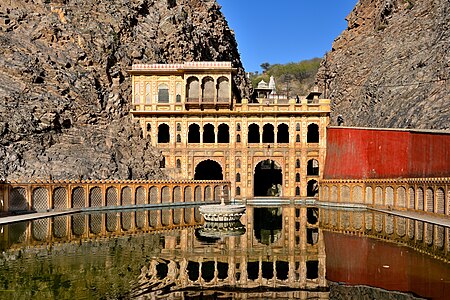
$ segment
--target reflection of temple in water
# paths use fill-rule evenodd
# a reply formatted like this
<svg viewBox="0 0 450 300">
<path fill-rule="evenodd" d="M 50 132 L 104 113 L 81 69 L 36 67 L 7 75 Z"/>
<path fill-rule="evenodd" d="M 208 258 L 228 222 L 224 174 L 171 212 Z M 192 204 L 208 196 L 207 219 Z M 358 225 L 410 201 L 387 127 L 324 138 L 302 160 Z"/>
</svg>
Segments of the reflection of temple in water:
<svg viewBox="0 0 450 300">
<path fill-rule="evenodd" d="M 108 293 L 115 288 L 117 297 L 131 297 L 179 299 L 200 296 L 243 298 L 280 298 L 303 299 L 311 298 L 328 299 L 329 290 L 325 276 L 337 282 L 353 279 L 355 284 L 359 283 L 361 274 L 355 271 L 366 270 L 383 251 L 383 262 L 393 267 L 379 280 L 384 281 L 390 273 L 393 283 L 404 268 L 409 268 L 408 260 L 395 258 L 399 254 L 397 244 L 402 244 L 442 259 L 436 262 L 429 255 L 427 260 L 403 249 L 403 256 L 417 259 L 414 268 L 424 268 L 428 277 L 431 269 L 441 278 L 450 278 L 446 266 L 442 267 L 442 260 L 448 261 L 450 244 L 448 228 L 422 222 L 370 211 L 351 211 L 328 209 L 319 209 L 305 206 L 257 207 L 249 206 L 240 223 L 226 225 L 224 230 L 217 226 L 205 226 L 196 207 L 187 207 L 158 210 L 144 210 L 70 215 L 2 226 L 0 232 L 2 238 L 0 263 L 4 266 L 3 275 L 9 280 L 7 288 L 28 291 L 37 284 L 51 288 L 52 280 L 36 282 L 35 272 L 51 277 L 64 278 L 68 281 L 78 281 L 81 271 L 90 285 L 97 287 L 95 292 L 74 287 L 60 289 L 60 298 L 74 294 L 86 298 L 97 298 Z M 368 285 L 379 286 L 378 279 L 366 272 L 364 278 Z M 395 290 L 414 291 L 414 286 L 406 279 L 400 282 L 407 282 Z M 379 243 L 373 239 L 361 239 L 362 235 L 393 243 Z M 356 269 L 351 268 L 350 261 L 357 261 Z M 418 294 L 428 295 L 429 291 L 418 290 Z M 329 252 L 325 255 L 325 243 Z M 374 255 L 373 244 L 378 252 Z M 21 269 L 20 275 L 14 270 Z"/>
<path fill-rule="evenodd" d="M 143 294 L 156 295 L 167 293 L 167 288 L 174 285 L 172 292 L 175 298 L 187 290 L 193 292 L 197 290 L 217 290 L 225 292 L 231 287 L 247 292 L 249 298 L 257 298 L 264 294 L 259 288 L 273 288 L 272 295 L 278 297 L 287 297 L 303 299 L 314 297 L 328 300 L 327 285 L 325 278 L 325 248 L 318 224 L 317 209 L 293 206 L 280 208 L 248 208 L 242 224 L 246 224 L 246 231 L 240 236 L 231 236 L 211 244 L 202 243 L 187 231 L 183 231 L 179 239 L 175 236 L 165 238 L 165 246 L 159 257 L 155 257 L 147 267 L 143 269 L 139 280 L 140 286 L 134 291 L 135 295 Z"/>
<path fill-rule="evenodd" d="M 328 299 L 327 284 L 325 278 L 325 249 L 317 218 L 318 210 L 313 208 L 288 206 L 281 208 L 247 208 L 247 214 L 241 218 L 245 228 L 237 230 L 239 234 L 232 236 L 209 239 L 210 243 L 198 238 L 198 233 L 203 222 L 197 208 L 189 207 L 159 210 L 111 212 L 62 216 L 25 223 L 12 224 L 2 227 L 3 240 L 2 249 L 8 252 L 10 258 L 22 256 L 31 257 L 40 252 L 48 254 L 48 250 L 67 257 L 61 249 L 72 253 L 83 252 L 87 249 L 96 253 L 107 253 L 115 250 L 117 238 L 129 254 L 123 259 L 130 270 L 141 270 L 139 278 L 131 276 L 131 271 L 122 282 L 135 282 L 130 295 L 160 296 L 176 299 L 183 295 L 207 294 L 216 291 L 224 295 L 231 292 L 230 287 L 236 288 L 242 297 L 247 298 L 273 297 L 305 299 L 311 297 Z M 94 282 L 98 280 L 96 273 L 106 265 L 110 271 L 108 276 L 121 273 L 122 265 L 111 265 L 107 257 L 93 255 L 86 259 L 90 262 L 83 262 L 84 268 L 89 270 L 86 276 Z M 66 257 L 64 267 L 59 266 L 67 278 L 73 277 L 74 267 Z M 127 236 L 131 238 L 128 247 L 122 238 Z M 144 263 L 146 253 L 152 257 L 149 263 Z M 24 273 L 31 272 L 34 267 L 28 271 L 25 266 Z M 143 244 L 132 244 L 136 241 Z"/>
</svg>

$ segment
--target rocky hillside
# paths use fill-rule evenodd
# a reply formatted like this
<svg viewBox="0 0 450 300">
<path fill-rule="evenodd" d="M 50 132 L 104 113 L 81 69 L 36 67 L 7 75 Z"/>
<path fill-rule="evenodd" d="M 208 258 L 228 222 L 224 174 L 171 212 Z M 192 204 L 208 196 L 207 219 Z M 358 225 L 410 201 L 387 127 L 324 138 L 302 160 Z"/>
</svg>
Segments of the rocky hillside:
<svg viewBox="0 0 450 300">
<path fill-rule="evenodd" d="M 16 0 L 0 2 L 0 179 L 35 178 L 50 178 L 101 179 L 105 178 L 138 179 L 160 178 L 164 176 L 159 169 L 159 151 L 151 147 L 147 140 L 143 138 L 140 128 L 128 113 L 131 90 L 130 78 L 125 71 L 134 63 L 180 63 L 184 61 L 217 60 L 231 61 L 239 70 L 235 80 L 235 93 L 246 96 L 245 79 L 233 32 L 229 28 L 215 0 Z"/>
<path fill-rule="evenodd" d="M 438 129 L 450 129 L 450 2 L 446 0 L 360 0 L 347 18 L 348 27 L 334 42 L 332 48 L 323 61 L 317 77 L 317 81 L 333 101 L 333 123 L 338 114 L 343 114 L 345 125 L 354 126 L 397 127 Z"/>
</svg>

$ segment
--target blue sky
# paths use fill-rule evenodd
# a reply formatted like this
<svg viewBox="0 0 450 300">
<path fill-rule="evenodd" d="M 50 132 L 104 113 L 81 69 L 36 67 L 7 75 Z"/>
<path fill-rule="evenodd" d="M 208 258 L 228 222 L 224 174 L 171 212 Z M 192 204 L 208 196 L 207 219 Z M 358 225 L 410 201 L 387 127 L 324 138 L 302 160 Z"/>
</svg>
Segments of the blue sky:
<svg viewBox="0 0 450 300">
<path fill-rule="evenodd" d="M 261 71 L 260 64 L 264 62 L 269 62 L 269 64 L 295 62 L 316 57 L 322 57 L 327 51 L 331 50 L 332 42 L 347 26 L 345 18 L 352 10 L 358 0 L 279 0 L 275 1 L 261 0 L 216 0 L 222 7 L 221 11 L 225 16 L 231 29 L 235 32 L 241 59 L 247 72 Z"/>
</svg>

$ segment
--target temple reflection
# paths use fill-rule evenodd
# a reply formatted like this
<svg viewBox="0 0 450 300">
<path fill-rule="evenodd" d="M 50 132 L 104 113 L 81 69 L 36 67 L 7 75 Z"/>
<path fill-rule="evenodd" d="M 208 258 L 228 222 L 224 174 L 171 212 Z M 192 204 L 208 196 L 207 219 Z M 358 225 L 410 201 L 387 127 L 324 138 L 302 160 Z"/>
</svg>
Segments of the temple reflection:
<svg viewBox="0 0 450 300">
<path fill-rule="evenodd" d="M 97 290 L 79 290 L 74 286 L 58 289 L 58 298 L 74 293 L 80 297 L 97 297 L 111 291 L 106 282 L 120 282 L 114 287 L 117 298 L 186 299 L 197 297 L 247 299 L 269 298 L 292 299 L 329 299 L 331 287 L 326 279 L 338 282 L 345 281 L 376 286 L 389 277 L 393 283 L 405 267 L 397 258 L 399 247 L 390 247 L 386 241 L 395 246 L 401 244 L 445 261 L 449 258 L 449 229 L 441 226 L 370 211 L 350 211 L 302 206 L 287 205 L 280 207 L 247 207 L 247 211 L 239 222 L 212 224 L 204 222 L 196 207 L 169 208 L 160 210 L 114 211 L 70 215 L 0 226 L 2 257 L 0 261 L 5 267 L 2 275 L 10 281 L 10 285 L 18 290 L 30 290 L 34 283 L 36 270 L 49 276 L 62 276 L 69 281 L 78 280 L 76 274 L 82 271 Z M 433 272 L 444 278 L 450 278 L 448 268 L 435 263 L 431 256 L 418 259 L 416 254 L 401 250 L 404 256 L 417 262 L 415 268 L 427 268 L 428 276 Z M 381 279 L 360 271 L 361 265 L 371 271 L 373 260 L 382 257 L 392 269 L 390 274 L 385 273 Z M 415 285 L 380 286 L 384 288 L 402 291 L 414 291 Z M 109 281 L 102 280 L 103 270 L 108 270 Z M 429 290 L 419 291 L 425 295 L 431 294 Z M 23 273 L 14 272 L 19 267 Z M 13 273 L 5 275 L 9 268 Z M 31 279 L 20 281 L 18 277 Z M 43 285 L 50 284 L 47 280 Z"/>
</svg>

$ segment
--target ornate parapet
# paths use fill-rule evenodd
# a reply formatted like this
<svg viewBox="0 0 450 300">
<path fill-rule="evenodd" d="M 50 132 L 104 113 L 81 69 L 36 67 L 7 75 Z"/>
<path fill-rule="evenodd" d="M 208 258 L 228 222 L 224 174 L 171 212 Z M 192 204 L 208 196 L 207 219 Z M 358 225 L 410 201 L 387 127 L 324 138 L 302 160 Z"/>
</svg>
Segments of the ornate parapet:
<svg viewBox="0 0 450 300">
<path fill-rule="evenodd" d="M 72 209 L 107 209 L 150 206 L 154 205 L 167 206 L 180 204 L 212 202 L 220 202 L 222 196 L 228 201 L 230 181 L 182 180 L 156 180 L 152 181 L 144 180 L 34 180 L 36 181 L 23 182 L 13 181 L 0 184 L 0 200 L 2 212 L 41 211 L 58 211 Z"/>
<path fill-rule="evenodd" d="M 320 201 L 326 202 L 346 204 L 363 204 L 368 206 L 384 208 L 392 208 L 402 210 L 410 210 L 446 215 L 450 215 L 450 177 L 443 177 L 441 178 L 415 178 L 383 179 L 328 179 L 320 181 Z"/>
</svg>

